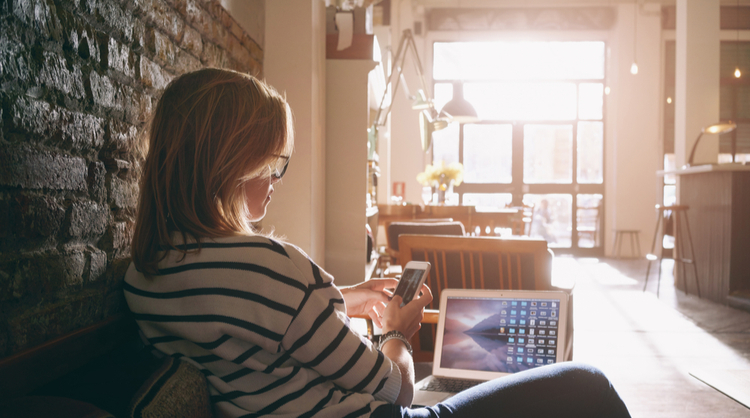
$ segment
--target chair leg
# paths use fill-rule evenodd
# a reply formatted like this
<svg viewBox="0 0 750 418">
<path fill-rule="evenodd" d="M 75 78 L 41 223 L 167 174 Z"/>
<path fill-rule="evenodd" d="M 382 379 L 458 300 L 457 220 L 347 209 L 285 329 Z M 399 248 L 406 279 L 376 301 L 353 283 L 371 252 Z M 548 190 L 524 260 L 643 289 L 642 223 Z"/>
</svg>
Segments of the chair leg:
<svg viewBox="0 0 750 418">
<path fill-rule="evenodd" d="M 648 254 L 653 256 L 656 246 L 657 238 L 659 234 L 659 227 L 661 223 L 663 215 L 661 211 L 659 211 L 659 216 L 658 216 L 650 253 Z M 649 258 L 643 290 L 645 293 L 649 277 L 652 260 Z M 661 264 L 659 264 L 659 269 L 661 269 Z M 663 250 L 661 252 L 663 255 Z"/>
</svg>

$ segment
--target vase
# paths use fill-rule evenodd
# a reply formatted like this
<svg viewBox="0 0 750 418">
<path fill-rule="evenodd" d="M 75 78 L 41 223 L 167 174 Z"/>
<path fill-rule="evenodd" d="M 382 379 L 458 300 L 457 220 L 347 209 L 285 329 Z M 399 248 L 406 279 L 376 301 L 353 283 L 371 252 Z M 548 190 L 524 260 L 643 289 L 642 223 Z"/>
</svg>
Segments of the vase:
<svg viewBox="0 0 750 418">
<path fill-rule="evenodd" d="M 453 193 L 453 180 L 446 179 L 444 175 L 441 175 L 439 181 L 437 182 L 436 189 L 437 200 L 436 203 L 438 205 L 446 205 L 446 196 Z"/>
</svg>

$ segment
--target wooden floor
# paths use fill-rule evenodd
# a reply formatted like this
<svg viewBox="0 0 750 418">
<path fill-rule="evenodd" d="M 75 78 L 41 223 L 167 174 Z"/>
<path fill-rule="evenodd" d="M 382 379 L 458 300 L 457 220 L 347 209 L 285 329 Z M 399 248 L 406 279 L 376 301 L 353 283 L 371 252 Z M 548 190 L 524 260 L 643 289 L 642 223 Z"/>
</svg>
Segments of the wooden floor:
<svg viewBox="0 0 750 418">
<path fill-rule="evenodd" d="M 653 266 L 648 292 L 642 292 L 646 267 L 646 260 L 578 259 L 556 256 L 553 269 L 553 278 L 560 286 L 575 283 L 575 329 L 574 360 L 594 365 L 603 370 L 611 380 L 635 418 L 729 418 L 750 417 L 749 409 L 691 376 L 690 371 L 702 368 L 740 370 L 750 370 L 750 313 L 675 292 L 672 275 L 672 260 L 665 260 L 663 265 L 660 298 L 656 298 L 656 277 Z M 417 380 L 430 373 L 431 364 L 421 363 L 416 366 Z"/>
<path fill-rule="evenodd" d="M 557 280 L 575 280 L 575 329 L 574 360 L 592 364 L 604 370 L 628 406 L 633 417 L 651 418 L 670 417 L 719 417 L 723 418 L 750 417 L 749 409 L 691 376 L 689 372 L 703 368 L 712 369 L 747 370 L 750 374 L 750 313 L 687 295 L 673 289 L 672 260 L 663 261 L 660 299 L 656 298 L 656 277 L 653 265 L 647 293 L 642 292 L 646 267 L 646 260 L 599 260 L 556 257 L 552 276 Z"/>
</svg>

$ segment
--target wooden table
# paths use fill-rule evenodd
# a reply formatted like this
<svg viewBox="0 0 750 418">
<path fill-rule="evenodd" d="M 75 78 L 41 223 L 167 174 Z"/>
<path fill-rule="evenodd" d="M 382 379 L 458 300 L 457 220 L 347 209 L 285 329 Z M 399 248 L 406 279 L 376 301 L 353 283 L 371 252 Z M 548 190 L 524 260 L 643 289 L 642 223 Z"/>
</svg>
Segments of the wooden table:
<svg viewBox="0 0 750 418">
<path fill-rule="evenodd" d="M 522 222 L 522 213 L 517 209 L 498 209 L 490 211 L 478 211 L 475 206 L 435 206 L 429 205 L 425 206 L 419 205 L 378 205 L 378 226 L 385 228 L 392 222 L 425 219 L 445 219 L 450 218 L 455 221 L 460 221 L 469 235 L 494 236 L 500 234 L 495 232 L 495 228 L 513 228 L 515 223 Z"/>
</svg>

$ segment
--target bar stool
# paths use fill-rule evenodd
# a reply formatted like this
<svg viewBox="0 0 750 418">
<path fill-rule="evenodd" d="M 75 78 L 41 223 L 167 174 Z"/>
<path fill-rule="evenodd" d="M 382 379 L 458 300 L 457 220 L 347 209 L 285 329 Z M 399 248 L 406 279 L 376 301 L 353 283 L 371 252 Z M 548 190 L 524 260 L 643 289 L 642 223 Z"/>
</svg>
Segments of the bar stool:
<svg viewBox="0 0 750 418">
<path fill-rule="evenodd" d="M 621 258 L 621 252 L 622 242 L 627 235 L 630 239 L 631 255 L 634 258 L 639 258 L 641 255 L 641 250 L 639 236 L 640 230 L 615 229 L 615 235 L 613 245 L 613 255 L 617 258 Z"/>
<path fill-rule="evenodd" d="M 672 256 L 675 262 L 675 271 L 678 272 L 677 268 L 678 262 L 682 267 L 685 294 L 687 294 L 687 285 L 686 270 L 684 264 L 691 264 L 693 267 L 698 297 L 700 298 L 700 291 L 697 268 L 695 258 L 691 234 L 686 212 L 690 207 L 686 205 L 656 205 L 655 207 L 658 213 L 657 221 L 651 251 L 647 256 L 648 262 L 646 276 L 643 291 L 645 292 L 647 285 L 652 261 L 657 259 L 655 252 L 656 244 L 662 222 L 670 213 L 673 217 L 673 234 L 675 242 Z M 687 243 L 689 244 L 690 258 L 684 258 L 684 239 L 681 231 L 683 223 L 687 233 Z M 661 273 L 661 267 L 664 251 L 662 247 L 660 251 L 658 269 L 657 292 L 657 297 L 659 297 L 659 292 Z"/>
</svg>

